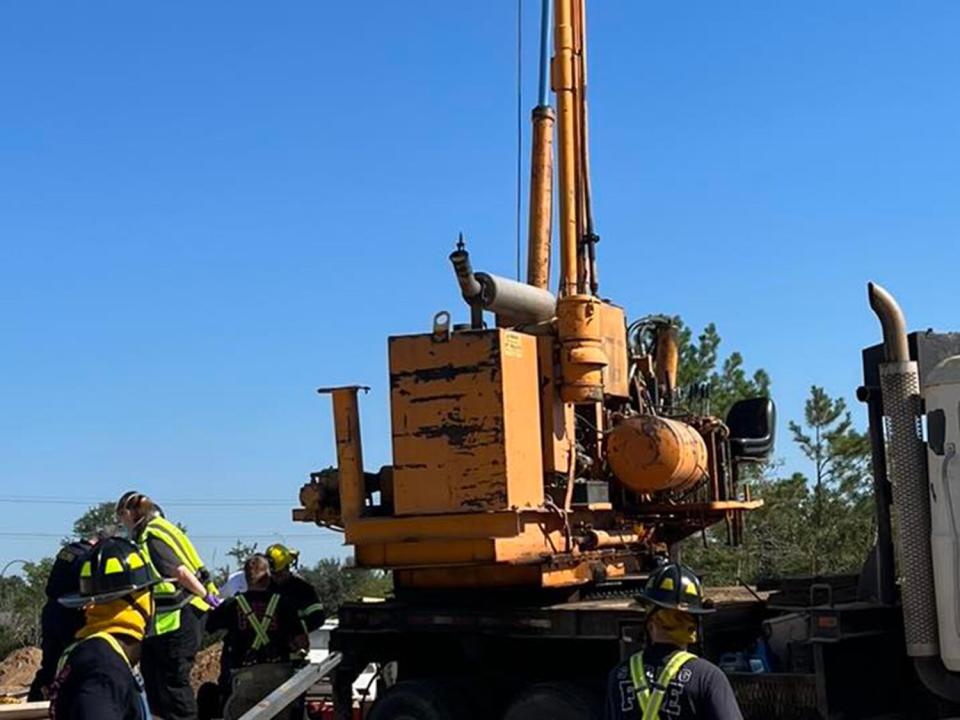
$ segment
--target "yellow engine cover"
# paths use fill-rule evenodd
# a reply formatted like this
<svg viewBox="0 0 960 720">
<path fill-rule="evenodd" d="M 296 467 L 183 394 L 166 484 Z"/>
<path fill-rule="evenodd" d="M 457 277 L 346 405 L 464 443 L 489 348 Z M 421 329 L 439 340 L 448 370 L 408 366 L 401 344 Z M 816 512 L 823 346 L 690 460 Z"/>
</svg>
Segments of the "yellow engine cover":
<svg viewBox="0 0 960 720">
<path fill-rule="evenodd" d="M 440 341 L 433 335 L 397 336 L 389 339 L 394 468 L 394 507 L 396 515 L 502 511 L 511 509 L 539 507 L 543 501 L 543 473 L 537 341 L 534 336 L 503 329 L 457 332 Z"/>
<path fill-rule="evenodd" d="M 648 494 L 668 490 L 681 490 L 692 486 L 708 476 L 708 456 L 705 441 L 695 429 L 679 421 L 653 416 L 631 417 L 616 426 L 607 438 L 607 459 L 616 477 L 626 486 L 637 493 Z"/>
</svg>

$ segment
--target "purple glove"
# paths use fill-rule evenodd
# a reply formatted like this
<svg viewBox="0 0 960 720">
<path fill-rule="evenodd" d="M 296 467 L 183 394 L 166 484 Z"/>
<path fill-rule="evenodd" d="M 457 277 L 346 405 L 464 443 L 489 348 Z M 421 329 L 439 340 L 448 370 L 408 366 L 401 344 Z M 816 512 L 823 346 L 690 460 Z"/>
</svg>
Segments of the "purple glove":
<svg viewBox="0 0 960 720">
<path fill-rule="evenodd" d="M 222 604 L 222 601 L 220 597 L 212 593 L 208 593 L 204 598 L 204 602 L 206 602 L 211 608 L 215 608 Z"/>
</svg>

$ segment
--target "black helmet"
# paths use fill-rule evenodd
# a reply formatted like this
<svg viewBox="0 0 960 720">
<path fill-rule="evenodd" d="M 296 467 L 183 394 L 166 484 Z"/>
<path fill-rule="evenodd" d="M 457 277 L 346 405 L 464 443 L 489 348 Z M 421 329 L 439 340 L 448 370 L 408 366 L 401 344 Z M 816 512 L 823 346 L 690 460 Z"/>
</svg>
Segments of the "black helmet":
<svg viewBox="0 0 960 720">
<path fill-rule="evenodd" d="M 79 607 L 92 603 L 106 603 L 132 593 L 151 587 L 160 581 L 146 559 L 133 542 L 121 538 L 109 538 L 100 542 L 85 555 L 81 563 L 79 583 L 79 592 L 59 598 L 60 604 L 69 607 Z"/>
<path fill-rule="evenodd" d="M 703 589 L 699 578 L 689 569 L 677 563 L 670 562 L 657 569 L 648 579 L 637 600 L 642 603 L 650 604 L 661 608 L 674 609 L 694 615 L 701 615 L 715 612 L 704 599 Z"/>
</svg>

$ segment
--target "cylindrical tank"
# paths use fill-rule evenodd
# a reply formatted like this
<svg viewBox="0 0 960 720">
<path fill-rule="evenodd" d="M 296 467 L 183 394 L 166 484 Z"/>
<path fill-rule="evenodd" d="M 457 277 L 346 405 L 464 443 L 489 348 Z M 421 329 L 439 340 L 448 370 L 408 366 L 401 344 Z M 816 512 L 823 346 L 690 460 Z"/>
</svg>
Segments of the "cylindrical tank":
<svg viewBox="0 0 960 720">
<path fill-rule="evenodd" d="M 928 445 L 927 454 L 930 489 L 931 513 L 931 540 L 941 659 L 950 671 L 960 671 L 960 460 L 957 455 L 960 444 L 960 355 L 943 360 L 930 373 L 925 384 L 924 393 L 928 427 Z"/>
<path fill-rule="evenodd" d="M 601 325 L 602 309 L 600 300 L 590 295 L 568 295 L 560 298 L 557 304 L 557 326 L 561 347 L 561 399 L 565 402 L 583 404 L 603 401 L 603 370 L 609 362 L 603 349 L 603 334 Z"/>
<path fill-rule="evenodd" d="M 703 438 L 694 428 L 679 421 L 648 415 L 629 418 L 617 425 L 607 438 L 607 459 L 614 474 L 626 487 L 638 493 L 647 494 L 668 490 L 682 490 L 702 481 L 708 474 L 708 461 L 707 448 Z"/>
</svg>

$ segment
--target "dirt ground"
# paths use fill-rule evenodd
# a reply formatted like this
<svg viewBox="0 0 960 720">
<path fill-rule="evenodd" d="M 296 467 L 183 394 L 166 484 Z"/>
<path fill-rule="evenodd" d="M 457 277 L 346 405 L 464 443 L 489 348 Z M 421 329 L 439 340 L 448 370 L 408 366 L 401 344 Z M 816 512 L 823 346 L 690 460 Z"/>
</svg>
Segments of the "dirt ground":
<svg viewBox="0 0 960 720">
<path fill-rule="evenodd" d="M 219 674 L 219 667 L 222 647 L 222 643 L 219 642 L 203 650 L 198 653 L 191 675 L 191 683 L 195 691 L 203 682 L 216 682 Z"/>
<path fill-rule="evenodd" d="M 16 693 L 27 689 L 32 681 L 40 664 L 42 654 L 39 648 L 33 647 L 26 647 L 13 652 L 0 662 L 0 695 Z"/>
<path fill-rule="evenodd" d="M 41 657 L 40 648 L 28 647 L 15 651 L 0 662 L 0 695 L 14 695 L 27 690 L 40 665 Z M 191 682 L 195 690 L 205 681 L 215 682 L 218 676 L 222 643 L 218 643 L 198 653 L 191 677 Z"/>
</svg>

